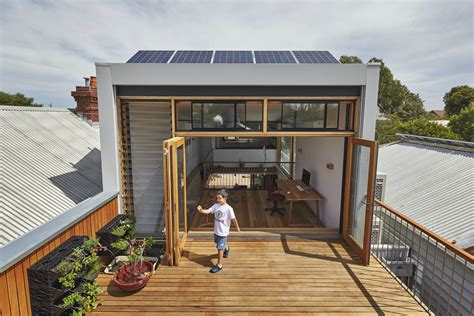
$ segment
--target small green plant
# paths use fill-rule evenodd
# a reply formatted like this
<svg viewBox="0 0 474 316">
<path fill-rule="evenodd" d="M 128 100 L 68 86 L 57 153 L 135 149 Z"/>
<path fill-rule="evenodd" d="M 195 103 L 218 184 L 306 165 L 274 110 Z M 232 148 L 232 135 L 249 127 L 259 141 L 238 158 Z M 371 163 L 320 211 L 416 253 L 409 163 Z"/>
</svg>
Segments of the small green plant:
<svg viewBox="0 0 474 316">
<path fill-rule="evenodd" d="M 57 273 L 65 274 L 70 271 L 72 270 L 72 266 L 71 262 L 66 259 L 63 259 L 54 269 L 54 271 L 59 272 Z"/>
<path fill-rule="evenodd" d="M 74 288 L 75 286 L 75 282 L 78 276 L 76 272 L 72 271 L 69 272 L 59 278 L 59 282 L 63 288 L 70 289 Z"/>
<path fill-rule="evenodd" d="M 63 298 L 63 301 L 61 307 L 63 307 L 65 309 L 69 309 L 78 305 L 82 306 L 85 299 L 85 298 L 81 293 L 73 292 L 72 293 Z"/>
<path fill-rule="evenodd" d="M 75 261 L 81 261 L 86 255 L 86 254 L 81 246 L 74 249 L 71 255 L 71 258 Z"/>
<path fill-rule="evenodd" d="M 95 264 L 99 259 L 99 258 L 96 253 L 92 254 L 91 254 L 85 257 L 82 261 L 83 266 L 91 266 Z"/>
<path fill-rule="evenodd" d="M 118 250 L 120 250 L 122 251 L 127 249 L 129 245 L 130 241 L 126 239 L 120 239 L 112 243 L 111 244 L 112 247 Z"/>
<path fill-rule="evenodd" d="M 114 235 L 121 237 L 125 235 L 127 231 L 126 227 L 124 226 L 118 226 L 112 230 L 111 233 Z"/>
<path fill-rule="evenodd" d="M 97 307 L 101 300 L 96 295 L 103 292 L 98 283 L 95 280 L 94 282 L 88 283 L 83 284 L 82 289 L 85 296 L 84 307 L 84 308 L 88 313 Z"/>
<path fill-rule="evenodd" d="M 98 239 L 94 238 L 91 238 L 85 241 L 84 242 L 81 247 L 85 253 L 89 253 L 93 250 L 92 249 L 99 245 Z"/>
</svg>

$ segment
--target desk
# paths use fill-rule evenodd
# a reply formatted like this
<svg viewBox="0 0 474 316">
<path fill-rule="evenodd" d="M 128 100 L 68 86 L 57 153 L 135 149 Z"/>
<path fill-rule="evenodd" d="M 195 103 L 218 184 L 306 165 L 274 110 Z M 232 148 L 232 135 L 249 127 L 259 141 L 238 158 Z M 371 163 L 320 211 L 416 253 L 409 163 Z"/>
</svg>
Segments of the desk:
<svg viewBox="0 0 474 316">
<path fill-rule="evenodd" d="M 319 201 L 324 200 L 316 190 L 312 188 L 307 186 L 300 180 L 290 180 L 278 179 L 277 182 L 279 190 L 281 194 L 285 195 L 286 200 L 290 202 L 288 221 L 288 226 L 292 226 L 296 227 L 300 226 L 310 226 L 308 225 L 291 225 L 291 217 L 292 213 L 293 201 L 316 201 L 316 205 L 317 219 L 320 223 L 319 212 Z M 298 185 L 303 187 L 304 191 L 299 191 L 296 186 Z"/>
</svg>

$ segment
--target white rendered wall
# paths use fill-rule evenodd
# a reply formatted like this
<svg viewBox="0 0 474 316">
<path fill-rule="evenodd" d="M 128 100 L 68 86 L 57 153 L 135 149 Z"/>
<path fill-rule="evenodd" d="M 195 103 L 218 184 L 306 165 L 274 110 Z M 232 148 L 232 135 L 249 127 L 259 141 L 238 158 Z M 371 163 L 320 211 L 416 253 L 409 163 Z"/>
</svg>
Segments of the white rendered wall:
<svg viewBox="0 0 474 316">
<path fill-rule="evenodd" d="M 296 178 L 301 179 L 302 169 L 304 168 L 311 172 L 311 186 L 319 192 L 325 200 L 320 203 L 320 218 L 324 225 L 329 228 L 339 228 L 340 222 L 343 173 L 344 155 L 344 137 L 297 137 L 296 144 L 297 151 L 296 156 Z M 315 202 L 309 202 L 308 205 L 315 211 L 316 209 Z M 327 169 L 328 162 L 334 164 L 334 169 Z"/>
<path fill-rule="evenodd" d="M 112 83 L 112 76 L 110 66 L 97 65 L 96 70 L 98 94 L 100 136 L 101 148 L 102 179 L 104 192 L 119 192 L 121 188 L 119 184 L 119 165 L 118 134 L 117 117 L 115 92 Z M 120 197 L 119 200 L 119 210 L 121 213 Z"/>
<path fill-rule="evenodd" d="M 263 149 L 214 149 L 213 154 L 213 160 L 223 162 L 225 161 L 238 162 L 239 160 L 251 162 L 276 162 L 277 158 L 276 149 L 266 149 L 266 160 Z"/>
</svg>

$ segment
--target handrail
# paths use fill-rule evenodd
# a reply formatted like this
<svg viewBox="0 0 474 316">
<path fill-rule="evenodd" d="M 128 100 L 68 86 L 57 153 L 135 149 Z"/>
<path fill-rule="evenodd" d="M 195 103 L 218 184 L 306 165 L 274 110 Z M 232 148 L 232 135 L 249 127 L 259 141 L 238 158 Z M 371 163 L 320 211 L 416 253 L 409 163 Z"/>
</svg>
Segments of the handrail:
<svg viewBox="0 0 474 316">
<path fill-rule="evenodd" d="M 56 237 L 116 197 L 119 192 L 102 192 L 80 203 L 48 221 L 0 248 L 0 273 L 5 271 L 18 262 Z"/>
<path fill-rule="evenodd" d="M 423 226 L 418 223 L 405 215 L 396 210 L 392 207 L 377 199 L 374 199 L 376 204 L 378 204 L 383 207 L 388 211 L 399 217 L 427 235 L 437 241 L 457 255 L 468 261 L 470 264 L 474 263 L 474 256 L 467 252 L 461 248 Z"/>
</svg>

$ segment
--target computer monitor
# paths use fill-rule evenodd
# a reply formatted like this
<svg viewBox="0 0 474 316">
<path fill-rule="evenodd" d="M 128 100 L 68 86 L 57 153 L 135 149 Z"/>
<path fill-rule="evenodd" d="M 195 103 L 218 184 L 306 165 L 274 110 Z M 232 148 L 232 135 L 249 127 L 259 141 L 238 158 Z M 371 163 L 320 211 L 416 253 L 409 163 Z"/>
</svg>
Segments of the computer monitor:
<svg viewBox="0 0 474 316">
<path fill-rule="evenodd" d="M 311 174 L 308 170 L 304 169 L 303 168 L 302 177 L 302 182 L 308 186 L 308 187 L 310 186 L 310 182 Z"/>
</svg>

